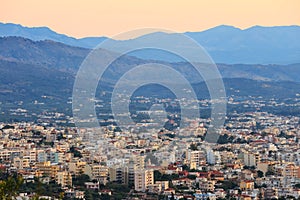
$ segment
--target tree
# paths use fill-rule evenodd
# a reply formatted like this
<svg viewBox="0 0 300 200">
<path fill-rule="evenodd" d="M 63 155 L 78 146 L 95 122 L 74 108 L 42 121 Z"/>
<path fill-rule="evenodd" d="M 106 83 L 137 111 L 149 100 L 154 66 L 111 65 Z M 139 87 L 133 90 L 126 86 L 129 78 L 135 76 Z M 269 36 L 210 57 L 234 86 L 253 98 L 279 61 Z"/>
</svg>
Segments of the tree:
<svg viewBox="0 0 300 200">
<path fill-rule="evenodd" d="M 82 156 L 81 152 L 77 150 L 73 145 L 70 149 L 70 152 L 74 154 L 74 157 L 77 157 L 82 158 Z"/>
<path fill-rule="evenodd" d="M 35 178 L 34 182 L 28 182 L 24 183 L 20 189 L 20 192 L 27 193 L 35 193 L 35 196 L 32 198 L 38 200 L 40 196 L 49 196 L 54 197 L 60 199 L 62 199 L 64 195 L 63 190 L 62 190 L 60 185 L 59 185 L 54 181 L 50 181 L 49 184 L 43 183 L 37 178 Z"/>
<path fill-rule="evenodd" d="M 179 175 L 177 174 L 163 174 L 161 173 L 157 170 L 155 170 L 154 173 L 154 180 L 157 181 L 168 181 L 179 178 Z"/>
<path fill-rule="evenodd" d="M 194 151 L 198 150 L 197 145 L 193 143 L 190 145 L 190 149 L 193 151 Z"/>
<path fill-rule="evenodd" d="M 225 190 L 233 189 L 238 186 L 238 185 L 231 181 L 226 180 L 224 181 L 223 181 L 221 186 L 219 186 Z"/>
<path fill-rule="evenodd" d="M 172 191 L 170 200 L 175 200 L 174 193 Z"/>
<path fill-rule="evenodd" d="M 186 177 L 192 180 L 194 180 L 198 177 L 195 175 L 189 175 Z"/>
<path fill-rule="evenodd" d="M 189 166 L 185 164 L 183 166 L 182 164 L 182 169 L 188 171 L 190 170 Z"/>
<path fill-rule="evenodd" d="M 257 173 L 258 177 L 260 178 L 264 177 L 264 173 L 262 171 L 258 170 Z"/>
<path fill-rule="evenodd" d="M 272 171 L 268 170 L 266 173 L 266 177 L 267 176 L 275 175 L 276 174 Z"/>
<path fill-rule="evenodd" d="M 85 174 L 82 174 L 73 178 L 73 183 L 75 186 L 79 186 L 84 187 L 84 183 L 87 182 L 91 181 L 90 180 L 89 176 Z"/>
<path fill-rule="evenodd" d="M 91 192 L 88 190 L 86 190 L 85 193 L 85 199 L 88 200 L 93 200 L 93 196 Z"/>
<path fill-rule="evenodd" d="M 110 195 L 106 194 L 102 194 L 100 197 L 100 199 L 105 200 L 110 200 L 110 198 L 111 200 Z"/>
<path fill-rule="evenodd" d="M 20 188 L 23 183 L 23 179 L 22 177 L 18 175 L 16 175 L 10 176 L 12 175 L 8 176 L 7 180 L 1 180 L 0 183 L 0 197 L 3 199 L 11 200 L 14 199 L 18 195 L 19 191 Z"/>
</svg>

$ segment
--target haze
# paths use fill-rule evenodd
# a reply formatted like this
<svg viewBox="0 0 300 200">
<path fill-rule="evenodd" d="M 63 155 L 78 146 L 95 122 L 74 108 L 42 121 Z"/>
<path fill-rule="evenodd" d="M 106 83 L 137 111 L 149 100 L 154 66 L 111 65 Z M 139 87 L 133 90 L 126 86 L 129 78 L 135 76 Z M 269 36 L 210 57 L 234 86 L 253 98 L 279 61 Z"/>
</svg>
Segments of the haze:
<svg viewBox="0 0 300 200">
<path fill-rule="evenodd" d="M 112 36 L 120 33 L 126 31 L 139 28 L 149 28 L 147 27 L 167 29 L 180 32 L 191 31 L 201 31 L 222 24 L 232 25 L 243 29 L 255 25 L 269 26 L 290 25 L 300 25 L 300 0 L 253 0 L 249 1 L 233 0 L 212 0 L 208 1 L 198 0 L 188 0 L 184 1 L 168 0 L 161 1 L 155 0 L 150 1 L 142 0 L 130 0 L 126 1 L 120 0 L 101 1 L 97 0 L 80 1 L 68 0 L 61 1 L 57 0 L 48 1 L 32 0 L 23 1 L 13 0 L 6 0 L 1 2 L 0 13 L 0 22 L 8 22 L 21 24 L 25 26 L 47 26 L 55 31 L 76 37 L 97 36 Z"/>
</svg>

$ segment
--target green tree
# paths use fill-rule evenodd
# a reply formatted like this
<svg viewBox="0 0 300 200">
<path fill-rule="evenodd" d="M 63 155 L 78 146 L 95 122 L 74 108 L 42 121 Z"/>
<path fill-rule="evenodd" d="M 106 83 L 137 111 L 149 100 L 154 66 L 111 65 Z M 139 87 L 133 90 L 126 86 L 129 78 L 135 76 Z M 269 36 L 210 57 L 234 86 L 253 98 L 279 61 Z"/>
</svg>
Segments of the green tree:
<svg viewBox="0 0 300 200">
<path fill-rule="evenodd" d="M 258 177 L 260 177 L 260 178 L 264 177 L 264 173 L 262 171 L 258 170 L 257 173 Z"/>
<path fill-rule="evenodd" d="M 194 180 L 198 177 L 195 175 L 188 175 L 187 178 Z"/>
<path fill-rule="evenodd" d="M 225 190 L 233 189 L 238 186 L 237 184 L 231 181 L 227 180 L 223 181 L 221 186 L 219 187 L 222 188 Z"/>
<path fill-rule="evenodd" d="M 266 173 L 266 177 L 267 176 L 275 175 L 276 174 L 272 171 L 268 170 Z"/>
<path fill-rule="evenodd" d="M 87 182 L 91 181 L 90 180 L 89 176 L 85 174 L 82 174 L 73 178 L 73 183 L 75 186 L 79 186 L 84 187 L 84 183 Z"/>
<path fill-rule="evenodd" d="M 193 143 L 190 145 L 190 149 L 193 151 L 194 151 L 198 150 L 197 146 L 198 145 Z"/>
<path fill-rule="evenodd" d="M 7 179 L 8 180 L 1 180 L 0 183 L 0 195 L 1 199 L 5 200 L 9 200 L 16 199 L 14 198 L 18 195 L 19 191 L 20 188 L 23 183 L 23 179 L 21 176 L 17 175 L 9 175 Z"/>
<path fill-rule="evenodd" d="M 82 156 L 81 152 L 77 150 L 73 145 L 70 149 L 70 152 L 74 154 L 74 157 L 77 157 L 82 158 Z"/>
</svg>

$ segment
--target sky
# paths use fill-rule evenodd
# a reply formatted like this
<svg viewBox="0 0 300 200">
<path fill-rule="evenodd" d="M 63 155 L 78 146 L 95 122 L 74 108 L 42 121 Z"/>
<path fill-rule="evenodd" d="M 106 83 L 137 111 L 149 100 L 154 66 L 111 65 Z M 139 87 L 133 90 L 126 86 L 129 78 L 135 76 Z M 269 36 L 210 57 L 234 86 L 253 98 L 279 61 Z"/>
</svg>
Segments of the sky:
<svg viewBox="0 0 300 200">
<path fill-rule="evenodd" d="M 300 25 L 300 0 L 126 0 L 43 0 L 1 0 L 0 13 L 0 22 L 21 24 L 28 27 L 46 26 L 57 32 L 78 38 L 90 36 L 113 36 L 123 32 L 141 28 L 158 28 L 170 30 L 177 32 L 196 31 L 202 31 L 222 24 L 231 25 L 243 29 L 256 25 L 267 26 Z"/>
</svg>

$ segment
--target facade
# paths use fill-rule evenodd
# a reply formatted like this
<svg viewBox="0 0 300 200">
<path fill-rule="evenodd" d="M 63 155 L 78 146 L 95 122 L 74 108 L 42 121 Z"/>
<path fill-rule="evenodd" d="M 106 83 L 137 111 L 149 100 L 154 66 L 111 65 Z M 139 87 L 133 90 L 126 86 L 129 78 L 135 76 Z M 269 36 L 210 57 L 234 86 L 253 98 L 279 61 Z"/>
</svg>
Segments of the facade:
<svg viewBox="0 0 300 200">
<path fill-rule="evenodd" d="M 145 168 L 145 156 L 136 156 L 138 155 L 134 156 L 130 159 L 128 167 L 128 178 L 129 184 L 133 184 L 135 179 L 135 173 L 137 170 L 141 170 Z"/>
<path fill-rule="evenodd" d="M 86 165 L 86 162 L 85 162 L 78 160 L 76 161 L 75 161 L 68 163 L 68 165 L 70 172 L 74 174 L 76 176 L 77 176 L 84 173 L 84 169 Z"/>
<path fill-rule="evenodd" d="M 199 150 L 195 151 L 187 150 L 186 153 L 186 157 L 190 165 L 191 170 L 192 169 L 195 169 L 199 167 L 201 165 L 206 163 L 205 153 L 204 152 Z"/>
<path fill-rule="evenodd" d="M 258 153 L 248 152 L 244 152 L 243 154 L 244 164 L 247 166 L 256 166 L 258 162 L 260 159 L 260 155 Z"/>
<path fill-rule="evenodd" d="M 128 184 L 128 167 L 124 166 L 114 166 L 109 168 L 109 181 L 116 182 L 123 184 Z"/>
<path fill-rule="evenodd" d="M 89 176 L 91 180 L 96 180 L 100 183 L 106 185 L 107 181 L 108 183 L 109 175 L 109 168 L 107 166 L 103 166 L 98 164 L 87 164 L 84 169 L 84 174 L 88 175 Z"/>
<path fill-rule="evenodd" d="M 254 181 L 250 180 L 244 180 L 240 182 L 240 189 L 243 190 L 253 190 L 254 188 Z"/>
<path fill-rule="evenodd" d="M 278 190 L 273 188 L 267 188 L 263 190 L 263 195 L 264 199 L 277 199 L 278 197 Z"/>
<path fill-rule="evenodd" d="M 153 170 L 139 170 L 135 172 L 135 176 L 134 183 L 135 189 L 136 191 L 145 192 L 148 188 L 149 186 L 154 184 L 154 175 Z"/>
<path fill-rule="evenodd" d="M 71 173 L 70 173 L 66 171 L 59 171 L 61 172 L 57 172 L 55 177 L 55 181 L 63 187 L 68 186 L 72 186 L 72 177 Z"/>
</svg>

